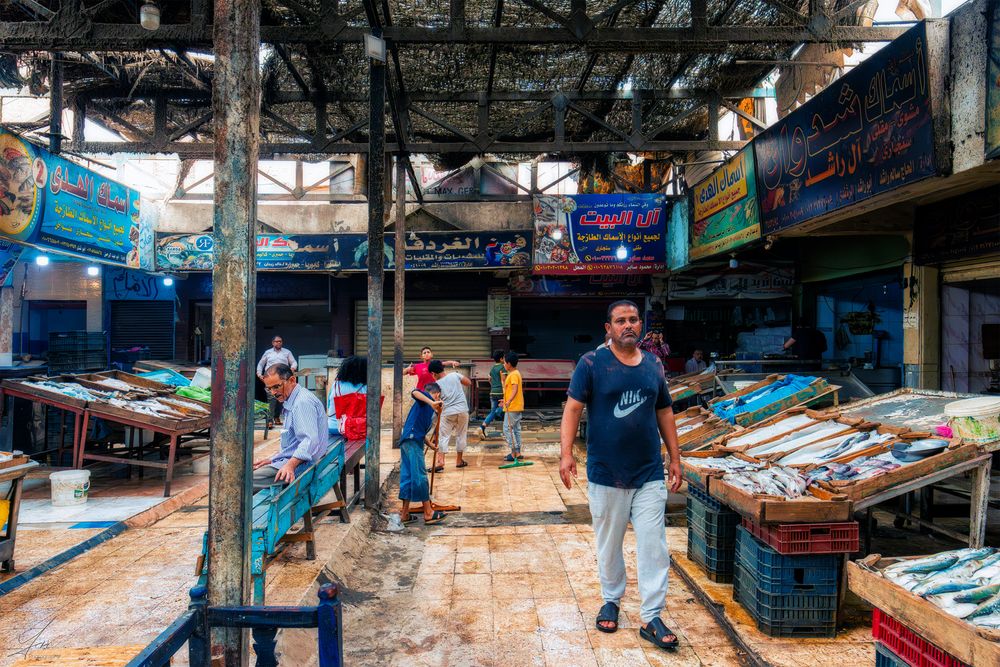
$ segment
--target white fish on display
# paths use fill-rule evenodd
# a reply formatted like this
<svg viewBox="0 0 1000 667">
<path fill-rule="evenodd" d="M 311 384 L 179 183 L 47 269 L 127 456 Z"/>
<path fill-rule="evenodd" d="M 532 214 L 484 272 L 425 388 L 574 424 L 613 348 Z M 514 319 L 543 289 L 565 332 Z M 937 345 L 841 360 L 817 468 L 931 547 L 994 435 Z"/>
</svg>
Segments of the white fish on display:
<svg viewBox="0 0 1000 667">
<path fill-rule="evenodd" d="M 929 601 L 951 615 L 981 627 L 1000 628 L 1000 550 L 989 547 L 975 549 L 969 548 L 940 553 L 930 557 L 901 561 L 885 568 L 882 572 L 885 577 Z"/>
<path fill-rule="evenodd" d="M 723 476 L 723 481 L 743 489 L 753 494 L 762 494 L 771 495 L 793 499 L 804 495 L 808 484 L 807 480 L 794 469 L 775 467 L 754 471 L 730 473 Z"/>
<path fill-rule="evenodd" d="M 699 459 L 695 458 L 685 458 L 686 462 L 693 467 L 728 471 L 735 472 L 749 470 L 756 470 L 762 468 L 764 464 L 745 461 L 735 457 L 712 457 Z"/>
<path fill-rule="evenodd" d="M 854 434 L 836 438 L 826 443 L 819 443 L 805 447 L 779 460 L 780 465 L 820 463 L 848 455 L 891 440 L 895 437 L 891 434 L 879 434 L 874 431 L 864 433 Z"/>
<path fill-rule="evenodd" d="M 765 427 L 752 429 L 750 432 L 728 440 L 726 445 L 736 447 L 750 445 L 779 436 L 815 423 L 815 420 L 803 414 L 788 417 Z"/>
<path fill-rule="evenodd" d="M 751 448 L 746 453 L 752 456 L 759 456 L 790 451 L 811 443 L 828 439 L 849 430 L 851 427 L 838 423 L 820 423 L 806 428 L 770 443 Z"/>
</svg>

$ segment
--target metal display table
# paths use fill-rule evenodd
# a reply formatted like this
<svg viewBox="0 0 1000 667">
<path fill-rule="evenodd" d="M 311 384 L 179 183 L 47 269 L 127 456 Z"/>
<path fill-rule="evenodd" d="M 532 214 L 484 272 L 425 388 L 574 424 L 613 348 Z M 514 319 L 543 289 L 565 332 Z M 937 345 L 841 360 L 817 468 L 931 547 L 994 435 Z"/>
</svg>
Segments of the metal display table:
<svg viewBox="0 0 1000 667">
<path fill-rule="evenodd" d="M 9 511 L 5 529 L 0 536 L 0 572 L 14 572 L 14 553 L 17 532 L 19 508 L 22 494 L 24 477 L 33 469 L 39 466 L 38 462 L 30 461 L 23 464 L 0 469 L 0 483 L 10 482 L 11 486 L 6 498 L 10 503 Z"/>
</svg>

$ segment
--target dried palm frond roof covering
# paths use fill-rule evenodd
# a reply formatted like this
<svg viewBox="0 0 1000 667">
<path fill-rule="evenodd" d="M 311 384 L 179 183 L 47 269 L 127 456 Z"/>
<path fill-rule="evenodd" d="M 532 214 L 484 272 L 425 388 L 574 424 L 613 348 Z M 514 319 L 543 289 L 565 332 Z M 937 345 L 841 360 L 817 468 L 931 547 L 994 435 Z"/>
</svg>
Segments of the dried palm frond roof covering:
<svg viewBox="0 0 1000 667">
<path fill-rule="evenodd" d="M 788 57 L 792 46 L 772 43 L 733 44 L 711 53 L 647 51 L 641 42 L 619 50 L 596 50 L 574 43 L 514 45 L 455 42 L 429 45 L 405 44 L 396 45 L 402 84 L 411 106 L 406 141 L 456 141 L 457 134 L 442 124 L 474 137 L 479 129 L 479 109 L 475 94 L 489 89 L 502 98 L 490 103 L 489 132 L 502 141 L 542 141 L 553 136 L 553 113 L 534 113 L 555 92 L 688 88 L 709 89 L 731 94 L 752 90 L 772 67 L 766 64 L 739 65 L 736 60 L 771 61 Z M 152 133 L 155 94 L 170 98 L 165 112 L 168 130 L 191 127 L 180 140 L 200 141 L 210 138 L 211 122 L 197 124 L 211 107 L 212 55 L 179 49 L 158 49 L 141 52 L 63 53 L 67 106 L 79 95 L 88 99 L 88 114 L 129 139 L 138 141 Z M 347 141 L 366 142 L 368 69 L 362 43 L 332 41 L 321 45 L 266 45 L 262 51 L 263 92 L 262 139 L 271 142 L 308 142 L 316 134 L 315 90 L 325 94 L 326 135 L 360 126 L 343 136 Z M 612 9 L 600 25 L 619 27 L 684 27 L 690 23 L 690 0 L 641 0 L 623 5 L 612 0 L 590 0 L 586 6 L 590 17 Z M 706 108 L 684 114 L 702 103 L 692 99 L 643 99 L 641 107 L 643 132 L 659 128 L 656 139 L 699 139 L 706 135 Z M 500 27 L 509 31 L 558 26 L 558 22 L 520 0 L 494 0 L 465 0 L 466 27 Z M 781 26 L 789 22 L 774 5 L 785 0 L 707 0 L 708 25 Z M 393 25 L 445 28 L 448 24 L 450 0 L 384 0 Z M 320 0 L 263 0 L 262 25 L 311 26 L 320 11 Z M 629 133 L 634 113 L 630 100 L 581 100 L 577 107 Z M 566 115 L 566 141 L 616 140 L 615 133 L 577 111 Z M 35 92 L 44 92 L 49 62 L 48 53 L 21 53 L 20 64 L 29 66 L 29 80 Z M 111 22 L 136 21 L 137 4 L 125 1 L 101 8 L 93 19 Z M 160 0 L 163 24 L 187 22 L 190 3 Z M 340 16 L 352 27 L 368 26 L 361 0 L 339 2 Z M 14 2 L 0 5 L 0 20 L 24 20 L 29 11 Z M 543 3 L 564 16 L 571 14 L 571 0 Z M 537 99 L 502 99 L 503 93 L 530 93 Z M 396 142 L 394 126 L 387 115 L 387 141 Z M 806 0 L 784 4 L 804 12 Z M 43 6 L 55 7 L 59 0 L 41 0 Z M 84 0 L 84 7 L 98 6 L 98 0 Z M 849 0 L 836 0 L 836 6 L 845 6 Z M 390 80 L 396 72 L 390 59 Z"/>
</svg>

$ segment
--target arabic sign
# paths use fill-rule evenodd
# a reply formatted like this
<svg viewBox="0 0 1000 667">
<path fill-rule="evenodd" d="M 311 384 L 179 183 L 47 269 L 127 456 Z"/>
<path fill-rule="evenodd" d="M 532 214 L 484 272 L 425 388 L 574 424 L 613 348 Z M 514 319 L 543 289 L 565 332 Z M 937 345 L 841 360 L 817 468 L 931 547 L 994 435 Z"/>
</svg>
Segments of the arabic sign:
<svg viewBox="0 0 1000 667">
<path fill-rule="evenodd" d="M 692 194 L 694 217 L 691 227 L 689 258 L 694 260 L 730 250 L 760 238 L 760 230 L 754 168 L 753 147 L 748 146 L 714 172 L 706 179 L 693 187 Z"/>
<path fill-rule="evenodd" d="M 12 134 L 0 131 L 0 234 L 20 242 L 51 248 L 58 251 L 133 267 L 140 267 L 139 238 L 140 201 L 138 192 L 33 145 Z"/>
<path fill-rule="evenodd" d="M 973 192 L 918 208 L 915 216 L 914 251 L 916 262 L 920 264 L 932 264 L 995 253 L 1000 251 L 1000 186 Z"/>
<path fill-rule="evenodd" d="M 527 267 L 530 261 L 529 251 L 531 232 L 409 232 L 406 244 L 406 270 L 459 269 L 482 269 L 508 267 Z M 362 234 L 318 235 L 257 235 L 256 263 L 260 271 L 366 271 L 368 246 L 367 236 Z M 213 268 L 214 237 L 209 234 L 192 235 L 162 235 L 157 238 L 157 269 L 171 271 L 207 271 Z M 393 234 L 386 234 L 384 239 L 385 267 L 390 270 L 395 266 Z"/>
<path fill-rule="evenodd" d="M 990 15 L 989 40 L 987 52 L 988 59 L 986 89 L 987 93 L 986 106 L 986 154 L 988 158 L 1000 157 L 1000 7 L 995 3 L 991 3 Z"/>
<path fill-rule="evenodd" d="M 507 293 L 492 293 L 487 295 L 487 329 L 492 334 L 502 334 L 510 332 L 511 320 L 511 295 Z"/>
<path fill-rule="evenodd" d="M 739 270 L 696 274 L 692 273 L 678 274 L 670 277 L 668 287 L 668 300 L 739 299 L 759 300 L 790 297 L 794 283 L 794 269 L 753 268 L 749 266 Z"/>
<path fill-rule="evenodd" d="M 576 195 L 535 197 L 533 203 L 535 226 L 534 272 L 539 274 L 562 275 L 588 273 L 658 273 L 666 269 L 666 196 L 658 194 L 629 194 L 625 195 Z"/>
<path fill-rule="evenodd" d="M 510 277 L 508 282 L 511 293 L 517 296 L 534 296 L 627 297 L 638 298 L 651 293 L 651 284 L 649 276 L 640 274 L 616 274 L 604 275 L 598 274 L 579 276 L 553 276 L 517 274 Z"/>
<path fill-rule="evenodd" d="M 764 235 L 775 232 L 937 173 L 928 83 L 928 58 L 925 26 L 922 22 L 882 49 L 755 139 L 756 171 Z"/>
<path fill-rule="evenodd" d="M 4 284 L 8 276 L 17 262 L 23 248 L 23 246 L 4 240 L 0 240 L 0 285 Z"/>
</svg>

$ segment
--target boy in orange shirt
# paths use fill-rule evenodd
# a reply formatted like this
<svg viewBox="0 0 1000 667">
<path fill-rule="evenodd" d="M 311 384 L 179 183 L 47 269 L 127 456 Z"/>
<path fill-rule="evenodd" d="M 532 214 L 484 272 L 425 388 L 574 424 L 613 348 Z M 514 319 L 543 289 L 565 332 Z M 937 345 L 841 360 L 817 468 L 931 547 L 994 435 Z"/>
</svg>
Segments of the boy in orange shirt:
<svg viewBox="0 0 1000 667">
<path fill-rule="evenodd" d="M 513 351 L 508 351 L 504 358 L 504 365 L 507 375 L 504 381 L 504 396 L 501 405 L 504 410 L 504 436 L 511 451 L 504 460 L 511 462 L 521 458 L 521 419 L 524 408 L 523 384 L 521 374 L 517 369 L 518 355 Z"/>
</svg>

